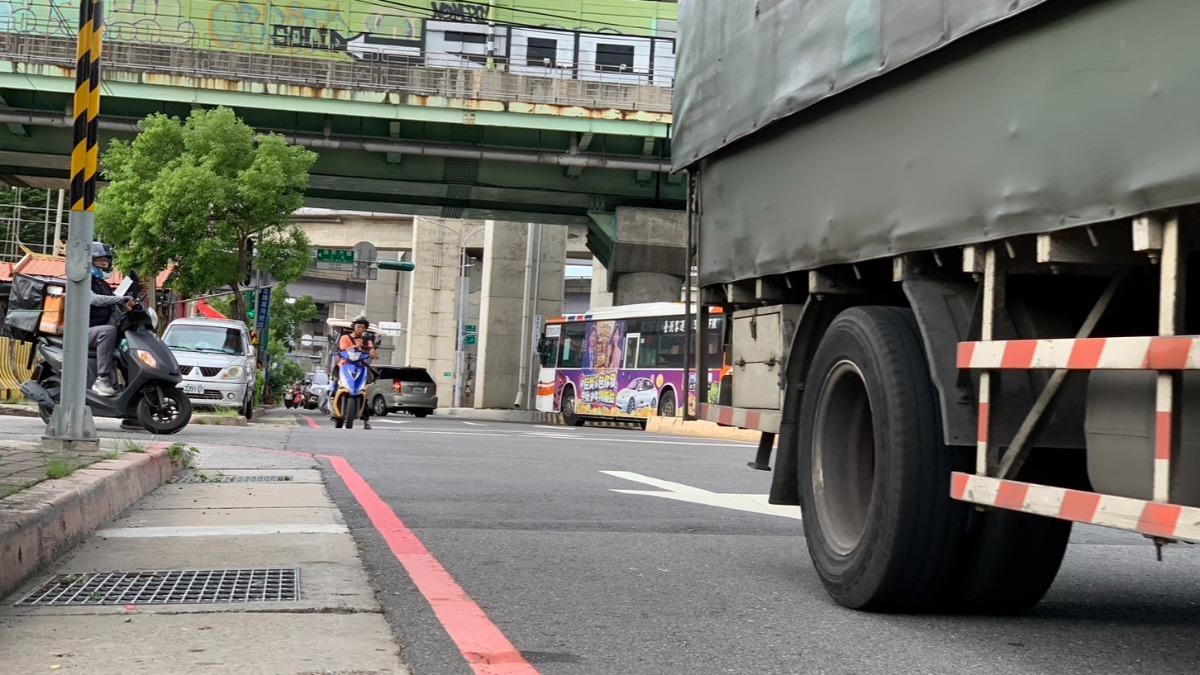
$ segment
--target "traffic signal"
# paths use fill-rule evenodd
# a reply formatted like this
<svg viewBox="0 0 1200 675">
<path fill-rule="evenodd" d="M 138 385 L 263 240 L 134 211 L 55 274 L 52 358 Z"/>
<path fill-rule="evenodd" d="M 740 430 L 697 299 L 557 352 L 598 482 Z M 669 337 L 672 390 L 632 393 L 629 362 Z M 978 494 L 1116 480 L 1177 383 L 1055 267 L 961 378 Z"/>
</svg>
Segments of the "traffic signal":
<svg viewBox="0 0 1200 675">
<path fill-rule="evenodd" d="M 379 269 L 397 271 L 410 272 L 415 269 L 415 263 L 408 261 L 379 260 L 377 263 Z"/>
</svg>

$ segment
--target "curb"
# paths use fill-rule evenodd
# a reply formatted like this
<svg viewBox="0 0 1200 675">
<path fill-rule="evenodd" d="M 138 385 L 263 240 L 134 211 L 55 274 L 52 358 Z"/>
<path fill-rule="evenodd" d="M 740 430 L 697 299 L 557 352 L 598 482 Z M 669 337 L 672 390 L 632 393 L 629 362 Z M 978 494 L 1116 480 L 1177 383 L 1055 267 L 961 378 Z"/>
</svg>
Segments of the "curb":
<svg viewBox="0 0 1200 675">
<path fill-rule="evenodd" d="M 652 417 L 647 420 L 646 431 L 656 433 L 750 443 L 757 444 L 762 436 L 760 431 L 721 426 L 715 423 L 706 421 L 685 421 L 679 418 L 670 418 Z"/>
<path fill-rule="evenodd" d="M 29 417 L 39 417 L 36 407 L 8 405 L 0 405 L 0 416 Z"/>
<path fill-rule="evenodd" d="M 220 426 L 238 426 L 243 427 L 249 424 L 243 417 L 235 417 L 195 416 L 195 414 L 189 424 Z"/>
<path fill-rule="evenodd" d="M 119 459 L 101 461 L 76 471 L 66 478 L 45 481 L 0 501 L 0 598 L 19 588 L 25 581 L 101 526 L 114 518 L 160 485 L 175 472 L 166 445 L 156 444 L 143 453 L 125 453 Z"/>
</svg>

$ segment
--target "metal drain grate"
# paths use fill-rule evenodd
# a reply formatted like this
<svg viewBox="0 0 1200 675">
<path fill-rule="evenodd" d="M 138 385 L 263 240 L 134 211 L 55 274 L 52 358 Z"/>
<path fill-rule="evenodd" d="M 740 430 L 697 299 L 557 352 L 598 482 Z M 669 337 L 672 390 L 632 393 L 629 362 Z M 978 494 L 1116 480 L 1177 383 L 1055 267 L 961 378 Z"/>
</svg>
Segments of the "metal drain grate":
<svg viewBox="0 0 1200 675">
<path fill-rule="evenodd" d="M 174 477 L 169 482 L 175 484 L 198 484 L 221 483 L 256 483 L 289 482 L 293 480 L 293 476 L 285 475 L 244 475 L 232 476 L 198 473 L 186 473 Z"/>
<path fill-rule="evenodd" d="M 137 605 L 233 603 L 260 601 L 293 601 L 299 599 L 299 569 L 225 569 L 211 570 L 112 572 L 55 575 L 15 604 L 21 606 Z"/>
</svg>

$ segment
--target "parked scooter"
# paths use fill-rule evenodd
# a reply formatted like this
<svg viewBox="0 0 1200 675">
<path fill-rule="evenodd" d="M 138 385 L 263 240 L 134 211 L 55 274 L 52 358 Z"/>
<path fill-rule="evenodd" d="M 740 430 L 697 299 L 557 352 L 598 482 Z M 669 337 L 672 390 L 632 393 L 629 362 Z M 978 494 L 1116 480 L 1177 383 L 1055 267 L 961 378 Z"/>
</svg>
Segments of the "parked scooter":
<svg viewBox="0 0 1200 675">
<path fill-rule="evenodd" d="M 354 422 L 362 413 L 366 404 L 365 391 L 367 383 L 370 358 L 369 352 L 360 350 L 356 347 L 339 352 L 339 357 L 346 362 L 338 368 L 337 387 L 331 401 L 332 415 L 336 428 L 353 428 Z"/>
<path fill-rule="evenodd" d="M 155 332 L 157 318 L 152 310 L 139 304 L 121 316 L 118 325 L 118 347 L 114 352 L 114 372 L 123 384 L 114 397 L 104 397 L 90 390 L 97 373 L 95 352 L 89 352 L 86 402 L 94 416 L 134 420 L 143 428 L 155 434 L 175 434 L 189 423 L 192 412 L 191 402 L 178 386 L 182 380 L 179 367 L 171 351 Z M 61 338 L 41 336 L 37 342 L 38 363 L 31 380 L 22 385 L 21 390 L 26 397 L 37 402 L 42 420 L 48 424 L 61 395 L 63 344 Z"/>
</svg>

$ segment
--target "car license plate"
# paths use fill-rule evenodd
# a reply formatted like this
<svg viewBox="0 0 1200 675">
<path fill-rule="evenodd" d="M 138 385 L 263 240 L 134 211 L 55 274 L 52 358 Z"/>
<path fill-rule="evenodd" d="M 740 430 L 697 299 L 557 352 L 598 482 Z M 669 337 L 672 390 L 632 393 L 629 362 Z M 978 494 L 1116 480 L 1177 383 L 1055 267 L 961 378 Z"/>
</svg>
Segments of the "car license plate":
<svg viewBox="0 0 1200 675">
<path fill-rule="evenodd" d="M 203 385 L 194 383 L 185 383 L 182 388 L 185 394 L 192 395 L 198 395 L 204 393 Z"/>
</svg>

